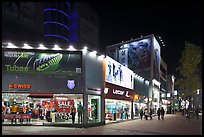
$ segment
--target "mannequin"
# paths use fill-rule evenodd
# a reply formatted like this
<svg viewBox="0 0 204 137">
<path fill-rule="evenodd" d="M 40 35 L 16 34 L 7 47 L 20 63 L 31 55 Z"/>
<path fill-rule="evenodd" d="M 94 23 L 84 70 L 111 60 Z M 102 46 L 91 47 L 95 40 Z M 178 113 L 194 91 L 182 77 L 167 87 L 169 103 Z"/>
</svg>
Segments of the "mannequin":
<svg viewBox="0 0 204 137">
<path fill-rule="evenodd" d="M 6 113 L 6 105 L 5 107 L 3 100 L 2 102 L 2 115 Z M 4 119 L 2 117 L 2 122 L 4 122 Z"/>
<path fill-rule="evenodd" d="M 17 102 L 13 102 L 13 105 L 10 106 L 10 113 L 13 114 L 17 114 L 19 108 L 17 104 L 15 103 Z M 12 125 L 14 120 L 15 122 L 16 125 L 17 123 L 17 122 L 16 118 L 12 119 L 14 118 L 11 119 L 11 123 Z"/>
</svg>

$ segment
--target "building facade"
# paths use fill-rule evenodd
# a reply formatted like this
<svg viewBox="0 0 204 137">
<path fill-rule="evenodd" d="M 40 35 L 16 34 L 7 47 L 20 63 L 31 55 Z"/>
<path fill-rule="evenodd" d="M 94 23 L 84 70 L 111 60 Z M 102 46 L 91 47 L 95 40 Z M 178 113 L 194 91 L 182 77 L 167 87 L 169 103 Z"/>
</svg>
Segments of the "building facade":
<svg viewBox="0 0 204 137">
<path fill-rule="evenodd" d="M 106 51 L 107 55 L 118 61 L 118 62 L 132 70 L 136 74 L 149 81 L 150 87 L 149 91 L 147 95 L 147 107 L 150 108 L 154 109 L 160 107 L 160 67 L 161 59 L 160 46 L 153 34 L 147 36 L 141 37 L 136 39 L 116 44 L 108 46 L 107 45 Z"/>
<path fill-rule="evenodd" d="M 24 124 L 33 125 L 37 124 L 42 125 L 61 125 L 66 124 L 72 126 L 85 127 L 93 125 L 104 124 L 104 104 L 103 94 L 104 86 L 103 68 L 104 56 L 99 56 L 94 52 L 86 51 L 85 49 L 75 50 L 68 50 L 36 49 L 38 48 L 30 49 L 18 48 L 12 49 L 7 44 L 2 50 L 2 109 L 2 113 L 3 125 L 8 125 L 15 124 L 20 125 Z M 18 45 L 16 46 L 20 47 L 22 46 Z"/>
</svg>

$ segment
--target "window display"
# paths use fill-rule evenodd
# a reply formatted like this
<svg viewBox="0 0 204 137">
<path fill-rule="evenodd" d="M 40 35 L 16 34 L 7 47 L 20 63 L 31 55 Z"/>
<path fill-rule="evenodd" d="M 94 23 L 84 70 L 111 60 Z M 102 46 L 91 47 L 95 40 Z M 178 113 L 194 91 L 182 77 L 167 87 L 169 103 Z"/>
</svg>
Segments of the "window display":
<svg viewBox="0 0 204 137">
<path fill-rule="evenodd" d="M 106 122 L 112 122 L 120 120 L 131 119 L 131 102 L 129 101 L 118 100 L 112 99 L 105 99 L 105 116 Z"/>
<path fill-rule="evenodd" d="M 33 123 L 40 123 L 42 124 L 48 122 L 62 122 L 71 123 L 76 121 L 82 123 L 83 107 L 83 95 L 81 94 L 55 94 L 54 93 L 52 97 L 46 97 L 48 98 L 37 96 L 39 97 L 30 96 L 29 92 L 25 94 L 23 93 L 2 93 L 2 107 L 4 110 L 4 112 L 2 108 L 2 115 L 3 124 L 15 124 L 22 123 L 20 124 Z M 80 117 L 76 117 L 72 115 L 73 113 L 72 107 L 76 108 L 74 110 L 77 115 L 79 114 Z"/>
</svg>

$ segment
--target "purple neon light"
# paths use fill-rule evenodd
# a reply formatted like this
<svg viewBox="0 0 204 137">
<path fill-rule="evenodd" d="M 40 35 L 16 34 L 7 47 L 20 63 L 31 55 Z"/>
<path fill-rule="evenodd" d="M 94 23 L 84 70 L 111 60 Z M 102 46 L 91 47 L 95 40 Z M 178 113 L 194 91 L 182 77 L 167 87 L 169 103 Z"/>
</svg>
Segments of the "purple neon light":
<svg viewBox="0 0 204 137">
<path fill-rule="evenodd" d="M 66 30 L 70 30 L 67 26 L 59 22 L 49 21 L 43 23 L 46 24 L 57 24 L 62 26 L 66 28 L 68 29 Z"/>
<path fill-rule="evenodd" d="M 45 37 L 50 37 L 48 36 L 54 37 L 58 37 L 63 39 L 67 41 L 68 42 L 70 41 L 66 38 L 62 36 L 55 34 L 46 34 Z"/>
<path fill-rule="evenodd" d="M 67 1 L 66 3 L 70 10 L 71 10 L 71 7 Z"/>
<path fill-rule="evenodd" d="M 44 11 L 48 11 L 52 10 L 53 11 L 57 11 L 63 14 L 69 18 L 70 19 L 69 15 L 62 11 L 55 8 L 46 8 L 48 9 L 44 9 Z"/>
</svg>

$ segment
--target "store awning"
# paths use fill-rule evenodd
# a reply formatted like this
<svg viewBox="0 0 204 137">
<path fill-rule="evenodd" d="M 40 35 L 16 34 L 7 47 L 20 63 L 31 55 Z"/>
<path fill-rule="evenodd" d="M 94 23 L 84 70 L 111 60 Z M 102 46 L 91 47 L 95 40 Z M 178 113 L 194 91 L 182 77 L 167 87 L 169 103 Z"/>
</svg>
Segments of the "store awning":
<svg viewBox="0 0 204 137">
<path fill-rule="evenodd" d="M 29 93 L 31 94 L 27 97 L 40 98 L 52 98 L 54 94 L 52 93 Z"/>
</svg>

